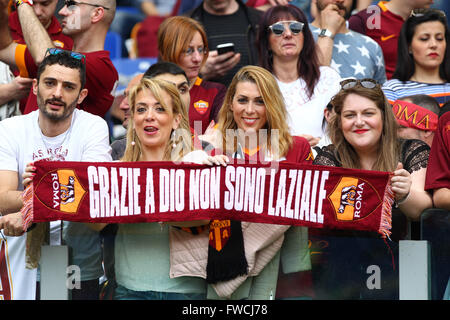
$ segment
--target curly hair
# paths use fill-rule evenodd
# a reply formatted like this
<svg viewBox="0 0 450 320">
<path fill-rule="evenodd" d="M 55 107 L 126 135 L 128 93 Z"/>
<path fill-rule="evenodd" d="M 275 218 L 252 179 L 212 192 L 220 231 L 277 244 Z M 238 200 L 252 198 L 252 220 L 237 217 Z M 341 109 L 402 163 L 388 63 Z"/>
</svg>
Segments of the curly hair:
<svg viewBox="0 0 450 320">
<path fill-rule="evenodd" d="M 175 116 L 180 114 L 181 118 L 180 124 L 177 129 L 173 130 L 172 138 L 167 142 L 163 158 L 164 161 L 178 161 L 185 155 L 193 150 L 192 139 L 188 119 L 187 111 L 182 102 L 177 88 L 171 82 L 155 79 L 143 78 L 138 85 L 131 89 L 129 94 L 130 108 L 130 119 L 132 120 L 136 111 L 136 99 L 138 94 L 143 91 L 148 90 L 163 107 Z M 142 143 L 136 133 L 133 121 L 129 121 L 127 129 L 127 143 L 124 155 L 120 160 L 130 162 L 139 161 L 142 154 Z M 171 105 L 167 105 L 162 96 L 162 92 L 166 92 L 169 96 Z"/>
</svg>

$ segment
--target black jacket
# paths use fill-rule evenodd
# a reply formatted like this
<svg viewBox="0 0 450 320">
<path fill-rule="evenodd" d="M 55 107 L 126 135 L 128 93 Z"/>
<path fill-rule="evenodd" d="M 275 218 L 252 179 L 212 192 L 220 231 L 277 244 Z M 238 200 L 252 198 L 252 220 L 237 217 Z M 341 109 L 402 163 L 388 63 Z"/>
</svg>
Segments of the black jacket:
<svg viewBox="0 0 450 320">
<path fill-rule="evenodd" d="M 246 31 L 247 37 L 248 50 L 249 54 L 250 64 L 254 65 L 258 65 L 258 51 L 256 45 L 256 41 L 258 26 L 259 21 L 262 16 L 262 11 L 247 6 L 240 0 L 235 0 L 239 5 L 239 10 L 243 10 L 247 18 L 248 22 L 248 27 Z M 203 23 L 203 15 L 205 11 L 203 8 L 203 1 L 198 7 L 186 13 L 186 15 L 198 21 Z"/>
</svg>

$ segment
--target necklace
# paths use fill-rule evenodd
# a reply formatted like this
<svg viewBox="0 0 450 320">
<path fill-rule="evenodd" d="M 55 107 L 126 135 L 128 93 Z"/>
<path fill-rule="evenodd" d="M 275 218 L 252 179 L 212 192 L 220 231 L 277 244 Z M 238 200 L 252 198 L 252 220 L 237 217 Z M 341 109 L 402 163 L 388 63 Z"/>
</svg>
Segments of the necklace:
<svg viewBox="0 0 450 320">
<path fill-rule="evenodd" d="M 39 122 L 39 116 L 38 119 L 38 130 L 40 134 L 41 140 L 44 146 L 47 155 L 46 159 L 49 161 L 64 161 L 67 154 L 65 155 L 61 152 L 63 152 L 63 146 L 66 141 L 70 135 L 72 130 L 74 120 L 76 115 L 73 113 L 70 126 L 66 131 L 63 139 L 59 147 L 54 148 L 50 148 L 47 144 L 45 140 L 46 136 L 43 135 L 42 130 L 40 127 Z"/>
</svg>

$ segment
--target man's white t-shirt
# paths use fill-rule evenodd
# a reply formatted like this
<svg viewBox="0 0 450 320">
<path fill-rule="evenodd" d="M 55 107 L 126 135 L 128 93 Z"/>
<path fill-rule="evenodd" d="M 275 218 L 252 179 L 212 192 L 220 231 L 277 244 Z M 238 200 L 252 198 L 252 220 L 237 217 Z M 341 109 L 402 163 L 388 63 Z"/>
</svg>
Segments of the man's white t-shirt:
<svg viewBox="0 0 450 320">
<path fill-rule="evenodd" d="M 39 110 L 34 111 L 26 115 L 13 117 L 0 122 L 0 170 L 14 171 L 18 173 L 19 190 L 23 190 L 22 175 L 27 163 L 51 157 L 53 161 L 83 161 L 94 162 L 111 161 L 111 149 L 109 143 L 109 133 L 107 123 L 100 117 L 75 108 L 71 126 L 65 133 L 51 138 L 43 136 L 39 127 L 38 120 Z M 26 234 L 19 237 L 6 237 L 6 244 L 0 236 L 0 281 L 0 299 L 28 300 L 35 298 L 36 269 L 31 270 L 25 268 L 25 256 Z"/>
<path fill-rule="evenodd" d="M 292 135 L 308 134 L 317 137 L 323 137 L 322 122 L 324 115 L 324 110 L 334 95 L 339 92 L 341 79 L 338 73 L 330 67 L 322 66 L 320 69 L 320 77 L 318 82 L 315 87 L 313 95 L 309 98 L 306 83 L 303 79 L 300 78 L 290 83 L 284 83 L 277 79 L 277 81 L 285 101 L 288 115 L 288 124 Z"/>
</svg>

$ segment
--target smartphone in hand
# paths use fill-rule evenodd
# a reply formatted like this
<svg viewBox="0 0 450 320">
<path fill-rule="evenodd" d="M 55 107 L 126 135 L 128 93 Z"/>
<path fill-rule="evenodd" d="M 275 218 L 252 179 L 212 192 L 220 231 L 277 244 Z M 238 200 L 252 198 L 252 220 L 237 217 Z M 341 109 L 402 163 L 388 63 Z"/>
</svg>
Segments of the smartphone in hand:
<svg viewBox="0 0 450 320">
<path fill-rule="evenodd" d="M 234 44 L 232 43 L 223 43 L 225 44 L 221 44 L 217 45 L 216 50 L 218 51 L 218 55 L 224 54 L 228 52 L 234 52 Z"/>
</svg>

